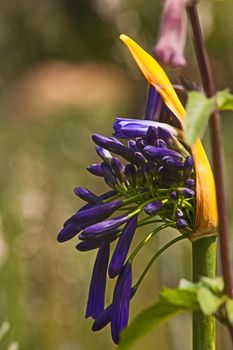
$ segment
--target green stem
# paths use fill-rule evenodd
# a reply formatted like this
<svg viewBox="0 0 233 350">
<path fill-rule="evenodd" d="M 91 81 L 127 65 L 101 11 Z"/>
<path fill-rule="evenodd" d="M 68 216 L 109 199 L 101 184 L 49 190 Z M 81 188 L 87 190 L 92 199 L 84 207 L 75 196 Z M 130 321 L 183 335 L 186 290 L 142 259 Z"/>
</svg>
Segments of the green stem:
<svg viewBox="0 0 233 350">
<path fill-rule="evenodd" d="M 215 277 L 216 261 L 216 237 L 208 237 L 202 238 L 192 243 L 193 269 L 193 281 L 195 282 L 199 281 L 200 277 L 204 276 L 212 278 Z M 206 316 L 200 311 L 193 311 L 193 350 L 215 350 L 215 321 L 214 316 Z"/>
</svg>

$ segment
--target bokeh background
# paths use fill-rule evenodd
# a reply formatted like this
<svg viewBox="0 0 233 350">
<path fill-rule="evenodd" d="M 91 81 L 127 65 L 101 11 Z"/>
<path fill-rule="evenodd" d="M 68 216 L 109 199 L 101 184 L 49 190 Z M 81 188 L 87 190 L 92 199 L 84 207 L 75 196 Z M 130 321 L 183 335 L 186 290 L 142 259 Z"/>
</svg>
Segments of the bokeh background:
<svg viewBox="0 0 233 350">
<path fill-rule="evenodd" d="M 127 51 L 117 38 L 122 32 L 131 36 L 148 49 L 153 46 L 158 35 L 159 23 L 163 1 L 125 0 L 9 0 L 0 2 L 0 227 L 0 323 L 10 321 L 11 329 L 1 348 L 28 350 L 69 350 L 114 349 L 108 327 L 97 334 L 90 332 L 91 321 L 84 318 L 88 289 L 95 252 L 79 253 L 75 250 L 76 240 L 60 245 L 56 242 L 56 236 L 66 218 L 72 214 L 82 204 L 71 191 L 77 185 L 85 186 L 100 194 L 106 189 L 103 183 L 85 171 L 86 166 L 98 160 L 90 136 L 95 132 L 107 135 L 112 134 L 112 123 L 116 116 L 139 117 L 143 114 L 147 88 L 147 84 L 141 76 Z M 232 20 L 233 4 L 231 0 L 215 1 L 202 0 L 199 7 L 205 38 L 218 88 L 233 87 L 233 31 Z M 155 300 L 162 286 L 176 287 L 181 277 L 190 278 L 190 244 L 184 241 L 166 252 L 153 267 L 131 305 L 131 318 Z M 185 315 L 168 322 L 140 341 L 134 348 L 191 350 L 191 316 Z M 232 229 L 233 194 L 232 190 L 233 154 L 232 134 L 233 130 L 232 115 L 225 113 L 223 117 L 225 152 L 226 182 L 230 223 Z M 186 49 L 187 67 L 182 70 L 167 71 L 175 83 L 182 74 L 199 83 L 199 77 L 189 33 Z M 152 252 L 177 233 L 166 231 L 148 245 L 139 256 L 134 269 L 135 277 L 139 274 Z M 227 332 L 218 325 L 217 340 L 219 349 L 230 349 Z M 112 288 L 110 283 L 106 299 L 111 300 Z M 207 133 L 206 142 L 208 147 L 209 138 Z"/>
</svg>

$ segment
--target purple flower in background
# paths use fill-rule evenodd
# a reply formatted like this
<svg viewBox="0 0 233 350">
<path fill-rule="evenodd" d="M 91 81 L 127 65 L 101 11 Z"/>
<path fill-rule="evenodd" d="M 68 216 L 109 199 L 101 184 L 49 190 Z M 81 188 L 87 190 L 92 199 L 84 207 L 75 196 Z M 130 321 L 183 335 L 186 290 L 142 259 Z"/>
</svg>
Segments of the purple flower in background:
<svg viewBox="0 0 233 350">
<path fill-rule="evenodd" d="M 154 49 L 155 56 L 163 63 L 168 65 L 177 67 L 181 67 L 186 65 L 186 61 L 183 54 L 184 49 L 186 40 L 187 24 L 186 26 L 185 10 L 188 0 L 166 0 L 164 6 L 163 14 L 161 23 L 159 39 Z"/>
</svg>

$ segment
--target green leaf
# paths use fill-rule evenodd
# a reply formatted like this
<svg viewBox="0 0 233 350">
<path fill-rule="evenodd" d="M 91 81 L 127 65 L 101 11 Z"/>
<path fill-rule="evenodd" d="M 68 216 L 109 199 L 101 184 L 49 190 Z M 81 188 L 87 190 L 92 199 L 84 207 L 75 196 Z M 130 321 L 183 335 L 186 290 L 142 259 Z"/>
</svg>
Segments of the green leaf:
<svg viewBox="0 0 233 350">
<path fill-rule="evenodd" d="M 182 278 L 180 281 L 179 286 L 180 290 L 181 289 L 196 291 L 197 289 L 197 285 L 194 283 Z"/>
<path fill-rule="evenodd" d="M 222 277 L 209 278 L 207 277 L 202 277 L 200 282 L 201 284 L 202 285 L 209 288 L 210 289 L 215 293 L 222 293 L 224 289 L 224 283 Z"/>
<path fill-rule="evenodd" d="M 191 91 L 188 95 L 188 99 L 186 107 L 186 111 L 185 134 L 187 143 L 191 145 L 195 143 L 195 142 L 198 137 L 202 137 L 205 131 L 207 125 L 208 119 L 213 111 L 215 106 L 215 98 L 207 98 L 203 93 L 195 91 Z"/>
<path fill-rule="evenodd" d="M 233 95 L 230 91 L 229 89 L 225 89 L 221 91 L 218 91 L 216 95 L 218 108 L 221 110 L 233 110 Z"/>
<path fill-rule="evenodd" d="M 161 292 L 160 297 L 160 299 L 165 301 L 168 303 L 182 307 L 193 308 L 198 305 L 197 304 L 197 296 L 196 291 L 176 288 L 178 289 L 165 289 Z"/>
<path fill-rule="evenodd" d="M 226 310 L 228 319 L 232 326 L 233 326 L 233 299 L 228 299 L 226 302 Z"/>
<path fill-rule="evenodd" d="M 160 325 L 169 319 L 176 315 L 187 311 L 188 308 L 176 305 L 170 304 L 162 300 L 160 301 L 140 313 L 132 322 L 121 334 L 121 340 L 119 348 L 120 350 L 129 348 L 140 338 L 146 334 L 150 331 L 155 327 Z"/>
<path fill-rule="evenodd" d="M 225 297 L 223 296 L 216 296 L 212 291 L 205 287 L 199 287 L 197 291 L 197 299 L 199 303 L 201 309 L 204 314 L 208 316 L 213 315 L 217 310 L 224 302 L 225 301 Z"/>
</svg>

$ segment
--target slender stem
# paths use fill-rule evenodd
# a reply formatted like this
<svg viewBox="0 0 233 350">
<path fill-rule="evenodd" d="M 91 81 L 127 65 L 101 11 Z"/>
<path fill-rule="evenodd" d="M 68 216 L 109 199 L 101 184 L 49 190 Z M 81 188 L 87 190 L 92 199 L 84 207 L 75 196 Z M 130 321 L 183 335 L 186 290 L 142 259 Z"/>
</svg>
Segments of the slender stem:
<svg viewBox="0 0 233 350">
<path fill-rule="evenodd" d="M 146 275 L 151 266 L 158 257 L 166 250 L 171 246 L 180 241 L 187 238 L 187 236 L 179 236 L 174 239 L 170 241 L 161 248 L 160 250 L 155 253 L 147 265 L 145 269 L 134 286 L 134 290 L 136 291 L 139 286 Z"/>
<path fill-rule="evenodd" d="M 200 279 L 201 276 L 204 276 L 212 278 L 215 277 L 216 259 L 216 237 L 207 237 L 195 241 L 192 243 L 193 253 L 193 281 L 196 282 Z M 193 350 L 215 350 L 215 320 L 214 316 L 206 316 L 200 311 L 193 311 Z"/>
<path fill-rule="evenodd" d="M 224 179 L 223 154 L 221 120 L 219 112 L 215 110 L 210 120 L 210 123 L 212 135 L 212 143 L 214 167 L 216 187 L 219 218 L 219 236 L 221 255 L 222 268 L 226 294 L 233 299 L 233 276 L 231 260 L 229 227 L 228 229 L 227 217 L 226 198 L 224 184 Z M 198 64 L 204 89 L 207 96 L 210 97 L 215 95 L 215 88 L 214 81 L 204 44 L 197 10 L 196 5 L 196 1 L 193 1 L 187 8 L 187 10 L 191 23 L 193 34 L 193 38 Z"/>
</svg>

